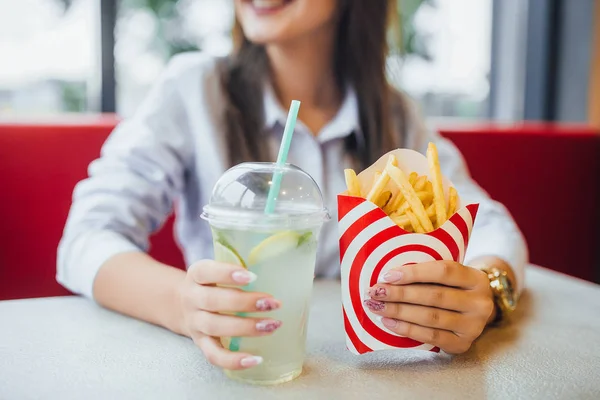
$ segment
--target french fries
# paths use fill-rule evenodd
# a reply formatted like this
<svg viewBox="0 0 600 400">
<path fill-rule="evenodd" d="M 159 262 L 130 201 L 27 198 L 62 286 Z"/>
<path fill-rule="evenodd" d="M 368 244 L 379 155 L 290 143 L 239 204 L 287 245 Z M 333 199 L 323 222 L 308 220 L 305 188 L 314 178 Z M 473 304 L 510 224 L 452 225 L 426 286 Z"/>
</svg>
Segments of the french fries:
<svg viewBox="0 0 600 400">
<path fill-rule="evenodd" d="M 425 233 L 425 231 L 419 220 L 416 215 L 412 212 L 410 211 L 406 211 L 406 214 L 410 221 L 413 229 L 416 233 Z"/>
<path fill-rule="evenodd" d="M 396 183 L 419 222 L 427 232 L 433 231 L 433 225 L 427 216 L 423 204 L 417 195 L 409 180 L 401 169 L 395 166 L 387 164 L 386 169 L 392 180 Z M 413 227 L 417 233 L 419 231 L 413 223 Z"/>
<path fill-rule="evenodd" d="M 434 143 L 429 143 L 427 153 L 428 175 L 419 175 L 415 172 L 406 173 L 398 167 L 398 161 L 394 155 L 390 155 L 383 170 L 375 172 L 370 189 L 363 187 L 365 194 L 361 192 L 361 183 L 353 170 L 349 169 L 344 170 L 347 189 L 350 196 L 362 197 L 373 203 L 384 211 L 395 224 L 408 232 L 423 233 L 430 232 L 444 224 L 458 209 L 458 193 L 454 187 L 449 187 L 447 201 L 444 191 L 443 182 L 437 149 Z"/>
<path fill-rule="evenodd" d="M 458 199 L 458 195 L 456 190 L 454 187 L 450 187 L 449 190 L 449 198 L 448 215 L 448 219 L 456 212 Z"/>
<path fill-rule="evenodd" d="M 401 192 L 398 192 L 388 203 L 384 208 L 384 212 L 389 215 L 397 211 L 404 201 L 404 197 Z"/>
<path fill-rule="evenodd" d="M 367 195 L 366 199 L 372 202 L 376 202 L 379 198 L 390 179 L 389 174 L 384 170 L 378 177 L 376 173 L 375 181 L 371 189 Z M 388 160 L 387 165 L 397 166 L 397 161 L 395 156 L 391 155 Z M 389 198 L 387 198 L 386 202 L 389 201 Z"/>
<path fill-rule="evenodd" d="M 437 227 L 441 226 L 447 219 L 445 197 L 443 187 L 441 170 L 438 155 L 437 148 L 434 143 L 430 142 L 427 151 L 427 156 L 430 173 L 432 179 L 434 199 L 437 219 Z"/>
<path fill-rule="evenodd" d="M 423 190 L 424 189 L 427 182 L 427 176 L 423 175 L 424 176 L 419 176 L 413 185 L 416 192 L 417 191 L 418 192 Z"/>
<path fill-rule="evenodd" d="M 411 172 L 408 178 L 409 183 L 413 186 L 414 186 L 418 178 L 418 174 L 415 172 Z"/>
<path fill-rule="evenodd" d="M 391 199 L 392 195 L 391 191 L 387 190 L 389 191 L 385 191 L 380 194 L 375 202 L 375 204 L 379 207 L 383 209 Z"/>
<path fill-rule="evenodd" d="M 424 190 L 428 192 L 433 193 L 433 186 L 431 182 L 429 181 L 427 181 L 425 185 Z"/>
<path fill-rule="evenodd" d="M 354 170 L 350 169 L 345 169 L 344 171 L 346 184 L 348 189 L 348 195 L 357 197 L 361 197 L 360 183 Z"/>
<path fill-rule="evenodd" d="M 405 228 L 411 225 L 411 222 L 408 216 L 407 216 L 405 212 L 401 214 L 399 213 L 394 213 L 388 216 L 399 226 Z M 427 214 L 430 219 L 435 220 L 436 215 L 434 205 L 433 207 L 433 204 L 427 208 L 426 211 Z"/>
</svg>

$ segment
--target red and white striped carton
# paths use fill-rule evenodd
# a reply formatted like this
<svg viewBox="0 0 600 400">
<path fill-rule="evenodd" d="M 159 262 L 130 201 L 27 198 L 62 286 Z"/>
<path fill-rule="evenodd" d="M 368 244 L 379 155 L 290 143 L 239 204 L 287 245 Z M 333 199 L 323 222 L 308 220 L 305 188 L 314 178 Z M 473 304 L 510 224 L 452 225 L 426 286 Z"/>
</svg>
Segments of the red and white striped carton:
<svg viewBox="0 0 600 400">
<path fill-rule="evenodd" d="M 376 205 L 362 198 L 339 194 L 338 200 L 339 239 L 343 312 L 347 348 L 356 355 L 379 350 L 398 349 L 417 349 L 438 352 L 439 348 L 401 336 L 389 330 L 381 323 L 380 318 L 366 307 L 363 302 L 367 297 L 366 291 L 372 286 L 391 268 L 418 263 L 437 260 L 453 260 L 459 262 L 463 261 L 479 204 L 470 204 L 462 207 L 459 199 L 458 210 L 451 218 L 433 232 L 422 234 L 410 233 L 399 227 Z M 363 193 L 370 188 L 375 171 L 383 171 L 389 155 L 394 154 L 398 161 L 398 165 L 407 175 L 413 171 L 421 175 L 429 175 L 427 160 L 423 155 L 415 151 L 406 149 L 399 149 L 386 154 L 370 167 L 358 175 Z M 452 183 L 444 178 L 444 189 L 446 196 Z"/>
</svg>

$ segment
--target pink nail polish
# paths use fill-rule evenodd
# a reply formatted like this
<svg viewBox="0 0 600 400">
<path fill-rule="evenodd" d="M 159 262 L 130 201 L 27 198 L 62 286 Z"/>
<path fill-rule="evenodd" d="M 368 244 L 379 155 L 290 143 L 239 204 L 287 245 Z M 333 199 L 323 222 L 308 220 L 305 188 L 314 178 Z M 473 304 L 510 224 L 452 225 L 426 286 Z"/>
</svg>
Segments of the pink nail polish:
<svg viewBox="0 0 600 400">
<path fill-rule="evenodd" d="M 381 320 L 384 326 L 388 327 L 389 328 L 393 328 L 397 326 L 398 321 L 394 319 L 384 317 Z"/>
<path fill-rule="evenodd" d="M 382 282 L 390 283 L 397 282 L 401 280 L 403 276 L 403 272 L 395 270 L 391 270 L 385 274 L 382 279 Z"/>
<path fill-rule="evenodd" d="M 263 362 L 263 358 L 259 356 L 249 356 L 251 357 L 247 357 L 243 358 L 240 362 L 241 367 L 252 367 L 260 364 Z"/>
<path fill-rule="evenodd" d="M 263 320 L 256 323 L 256 329 L 261 332 L 266 332 L 270 333 L 273 332 L 282 326 L 282 322 L 281 321 L 269 320 Z"/>
<path fill-rule="evenodd" d="M 382 311 L 385 307 L 385 303 L 378 301 L 370 299 L 366 299 L 368 300 L 364 300 L 364 303 L 370 310 L 375 311 Z"/>
<path fill-rule="evenodd" d="M 382 298 L 386 296 L 387 295 L 387 291 L 386 288 L 382 287 L 373 287 L 369 289 L 368 293 L 370 297 L 378 298 Z"/>
<path fill-rule="evenodd" d="M 263 298 L 258 300 L 257 299 L 256 306 L 257 310 L 262 311 L 269 311 L 274 310 L 280 308 L 281 304 L 279 301 L 272 298 Z"/>
<path fill-rule="evenodd" d="M 242 284 L 247 284 L 253 282 L 257 279 L 257 275 L 249 271 L 236 271 L 232 273 L 232 279 L 236 282 Z"/>
</svg>

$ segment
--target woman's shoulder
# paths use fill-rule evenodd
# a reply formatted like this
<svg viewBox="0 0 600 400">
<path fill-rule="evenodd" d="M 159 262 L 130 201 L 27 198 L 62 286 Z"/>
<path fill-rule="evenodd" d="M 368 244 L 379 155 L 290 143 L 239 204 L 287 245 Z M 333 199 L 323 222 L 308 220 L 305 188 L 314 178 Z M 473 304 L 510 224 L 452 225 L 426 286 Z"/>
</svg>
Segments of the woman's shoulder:
<svg viewBox="0 0 600 400">
<path fill-rule="evenodd" d="M 163 74 L 163 79 L 176 84 L 182 88 L 190 88 L 190 86 L 197 88 L 199 83 L 200 87 L 207 83 L 219 82 L 219 66 L 223 59 L 222 57 L 218 57 L 201 51 L 192 51 L 178 54 L 172 57 L 169 61 Z"/>
<path fill-rule="evenodd" d="M 218 63 L 222 60 L 222 57 L 218 57 L 202 51 L 188 51 L 190 52 L 185 52 L 174 55 L 168 62 L 166 70 L 175 73 L 182 73 L 194 71 L 207 73 L 216 72 Z"/>
<path fill-rule="evenodd" d="M 198 116 L 198 109 L 201 109 L 215 117 L 221 114 L 225 103 L 225 99 L 221 74 L 222 67 L 226 58 L 213 55 L 198 51 L 177 54 L 171 58 L 155 85 L 158 95 L 158 100 L 162 105 L 166 102 L 173 102 L 181 105 L 185 111 L 190 107 L 193 111 L 190 115 Z"/>
</svg>

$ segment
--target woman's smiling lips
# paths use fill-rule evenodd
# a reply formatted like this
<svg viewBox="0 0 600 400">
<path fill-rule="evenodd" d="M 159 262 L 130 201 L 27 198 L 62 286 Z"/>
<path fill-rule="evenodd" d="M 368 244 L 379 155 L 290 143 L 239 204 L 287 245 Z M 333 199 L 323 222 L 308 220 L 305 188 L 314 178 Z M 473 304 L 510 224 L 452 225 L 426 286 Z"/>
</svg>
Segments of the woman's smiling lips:
<svg viewBox="0 0 600 400">
<path fill-rule="evenodd" d="M 272 14 L 279 11 L 285 7 L 289 4 L 295 0 L 245 0 L 245 3 L 249 3 L 256 14 L 261 15 L 265 15 Z"/>
</svg>

